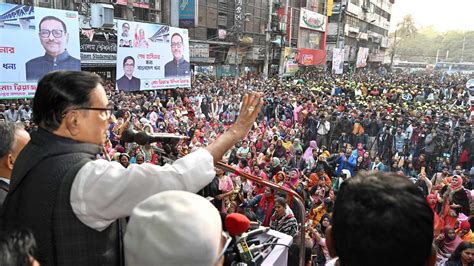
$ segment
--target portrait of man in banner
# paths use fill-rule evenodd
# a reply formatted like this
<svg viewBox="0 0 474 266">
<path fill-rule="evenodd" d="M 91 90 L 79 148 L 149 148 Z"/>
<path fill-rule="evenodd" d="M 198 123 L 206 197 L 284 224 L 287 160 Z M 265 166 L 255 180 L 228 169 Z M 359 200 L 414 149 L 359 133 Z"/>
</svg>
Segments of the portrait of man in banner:
<svg viewBox="0 0 474 266">
<path fill-rule="evenodd" d="M 190 76 L 190 63 L 185 60 L 183 54 L 184 48 L 184 44 L 183 37 L 178 33 L 174 33 L 171 38 L 171 49 L 173 56 L 173 60 L 169 62 L 165 65 L 165 77 L 173 77 Z"/>
<path fill-rule="evenodd" d="M 124 74 L 121 78 L 117 80 L 117 89 L 121 91 L 139 91 L 141 82 L 139 78 L 134 77 L 133 74 L 135 66 L 135 60 L 132 56 L 128 56 L 124 58 L 123 62 L 123 66 Z"/>
<path fill-rule="evenodd" d="M 37 57 L 26 62 L 26 80 L 31 81 L 35 81 L 40 79 L 48 72 L 59 70 L 65 70 L 80 71 L 81 67 L 80 60 L 73 57 L 68 53 L 67 46 L 69 39 L 69 35 L 66 24 L 60 19 L 54 16 L 45 16 L 40 20 L 38 33 L 41 44 L 46 52 L 43 56 Z"/>
</svg>

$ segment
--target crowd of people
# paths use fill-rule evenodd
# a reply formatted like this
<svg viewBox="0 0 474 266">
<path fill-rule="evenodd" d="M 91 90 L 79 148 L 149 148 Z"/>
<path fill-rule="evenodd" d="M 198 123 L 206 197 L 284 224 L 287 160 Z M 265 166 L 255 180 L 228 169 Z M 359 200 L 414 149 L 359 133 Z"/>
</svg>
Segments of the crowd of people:
<svg viewBox="0 0 474 266">
<path fill-rule="evenodd" d="M 455 265 L 453 260 L 473 261 L 474 223 L 471 218 L 474 145 L 472 139 L 473 105 L 473 90 L 465 89 L 466 77 L 455 75 L 450 76 L 433 73 L 399 75 L 393 74 L 358 73 L 338 76 L 319 72 L 309 71 L 287 80 L 270 79 L 266 80 L 251 75 L 237 79 L 231 78 L 216 79 L 208 76 L 193 76 L 192 88 L 130 93 L 116 91 L 113 81 L 106 81 L 104 85 L 112 112 L 107 131 L 107 143 L 101 156 L 110 158 L 126 168 L 145 163 L 160 165 L 171 162 L 177 156 L 175 150 L 184 155 L 208 146 L 230 129 L 239 115 L 241 99 L 248 92 L 260 92 L 263 96 L 264 104 L 249 133 L 223 156 L 222 160 L 236 169 L 295 191 L 304 199 L 306 230 L 305 235 L 315 264 L 324 265 L 332 259 L 326 240 L 326 229 L 332 225 L 334 204 L 342 184 L 353 177 L 366 171 L 393 172 L 413 182 L 426 199 L 434 214 L 434 241 L 439 265 Z M 249 218 L 273 229 L 297 238 L 304 234 L 298 231 L 299 211 L 292 198 L 239 176 L 216 168 L 216 175 L 210 184 L 197 193 L 204 197 L 211 197 L 215 207 L 222 213 L 242 212 Z M 38 126 L 33 123 L 31 102 L 27 100 L 5 100 L 0 105 L 0 121 L 21 122 L 27 131 L 32 132 Z M 122 140 L 122 135 L 128 129 L 153 133 L 174 133 L 189 137 L 170 148 L 165 141 L 142 145 Z"/>
</svg>

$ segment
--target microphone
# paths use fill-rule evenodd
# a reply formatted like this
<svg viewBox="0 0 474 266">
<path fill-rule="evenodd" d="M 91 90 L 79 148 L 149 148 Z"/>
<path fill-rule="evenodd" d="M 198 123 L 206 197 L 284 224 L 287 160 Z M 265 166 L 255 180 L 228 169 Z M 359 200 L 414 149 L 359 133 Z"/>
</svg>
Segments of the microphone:
<svg viewBox="0 0 474 266">
<path fill-rule="evenodd" d="M 248 262 L 252 261 L 253 257 L 252 253 L 249 251 L 247 243 L 245 239 L 240 237 L 243 233 L 249 229 L 250 225 L 250 220 L 245 216 L 241 214 L 237 213 L 233 213 L 226 216 L 225 225 L 229 234 L 235 239 L 235 243 L 234 248 L 235 252 L 239 254 L 240 261 L 244 262 Z"/>
<path fill-rule="evenodd" d="M 131 129 L 130 128 L 122 132 L 121 137 L 121 139 L 122 141 L 130 143 L 131 142 L 135 142 L 135 137 L 136 133 Z"/>
<path fill-rule="evenodd" d="M 238 237 L 240 236 L 248 230 L 250 226 L 250 220 L 245 216 L 239 213 L 230 213 L 232 214 L 228 214 L 225 220 L 225 226 L 230 236 L 234 237 Z"/>
<path fill-rule="evenodd" d="M 166 143 L 175 144 L 181 140 L 189 138 L 184 136 L 167 133 L 159 133 L 149 134 L 144 131 L 136 132 L 132 129 L 128 129 L 122 132 L 121 140 L 125 142 L 135 142 L 140 145 L 145 145 L 151 143 L 158 142 L 162 142 Z"/>
<path fill-rule="evenodd" d="M 261 226 L 257 229 L 253 230 L 246 233 L 243 233 L 241 237 L 239 238 L 247 240 L 252 237 L 260 234 L 267 233 L 270 229 L 270 228 L 262 226 Z"/>
</svg>

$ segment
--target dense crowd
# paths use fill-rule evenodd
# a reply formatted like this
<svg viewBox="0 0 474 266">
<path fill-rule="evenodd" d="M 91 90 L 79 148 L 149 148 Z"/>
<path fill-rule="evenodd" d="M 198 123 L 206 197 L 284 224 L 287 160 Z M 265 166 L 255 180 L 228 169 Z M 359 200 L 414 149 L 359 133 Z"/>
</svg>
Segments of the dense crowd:
<svg viewBox="0 0 474 266">
<path fill-rule="evenodd" d="M 127 167 L 131 164 L 149 163 L 162 165 L 173 157 L 162 143 L 142 145 L 124 142 L 120 137 L 127 128 L 150 133 L 174 133 L 190 137 L 185 141 L 180 141 L 176 148 L 185 154 L 208 145 L 225 132 L 238 116 L 241 99 L 246 92 L 255 91 L 263 93 L 265 104 L 248 136 L 225 155 L 223 160 L 237 169 L 296 191 L 304 200 L 307 228 L 306 234 L 317 264 L 324 265 L 330 258 L 325 242 L 325 230 L 331 223 L 333 205 L 341 184 L 359 172 L 371 170 L 398 173 L 413 181 L 427 199 L 435 214 L 435 235 L 439 263 L 444 263 L 462 241 L 474 243 L 470 216 L 471 212 L 474 147 L 472 140 L 472 111 L 473 91 L 465 88 L 467 77 L 424 73 L 402 75 L 365 73 L 337 76 L 315 72 L 306 72 L 287 80 L 270 79 L 266 80 L 251 75 L 237 79 L 229 78 L 216 79 L 206 76 L 194 76 L 191 89 L 182 89 L 128 93 L 116 91 L 113 81 L 105 81 L 105 87 L 114 111 L 109 125 L 108 140 L 103 156 L 107 156 Z M 224 213 L 240 212 L 272 229 L 297 237 L 299 220 L 297 207 L 291 198 L 238 176 L 216 168 L 216 178 L 198 194 L 213 198 L 212 203 Z M 12 122 L 22 122 L 27 130 L 34 130 L 35 126 L 31 121 L 30 100 L 8 100 L 0 104 L 0 119 Z"/>
</svg>

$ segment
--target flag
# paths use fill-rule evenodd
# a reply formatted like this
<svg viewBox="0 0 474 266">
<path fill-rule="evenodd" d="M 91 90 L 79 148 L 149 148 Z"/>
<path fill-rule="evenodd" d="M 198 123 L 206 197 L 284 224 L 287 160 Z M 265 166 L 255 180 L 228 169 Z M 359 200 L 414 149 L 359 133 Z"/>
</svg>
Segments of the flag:
<svg viewBox="0 0 474 266">
<path fill-rule="evenodd" d="M 328 17 L 332 15 L 333 4 L 333 0 L 327 0 L 327 15 Z"/>
</svg>

